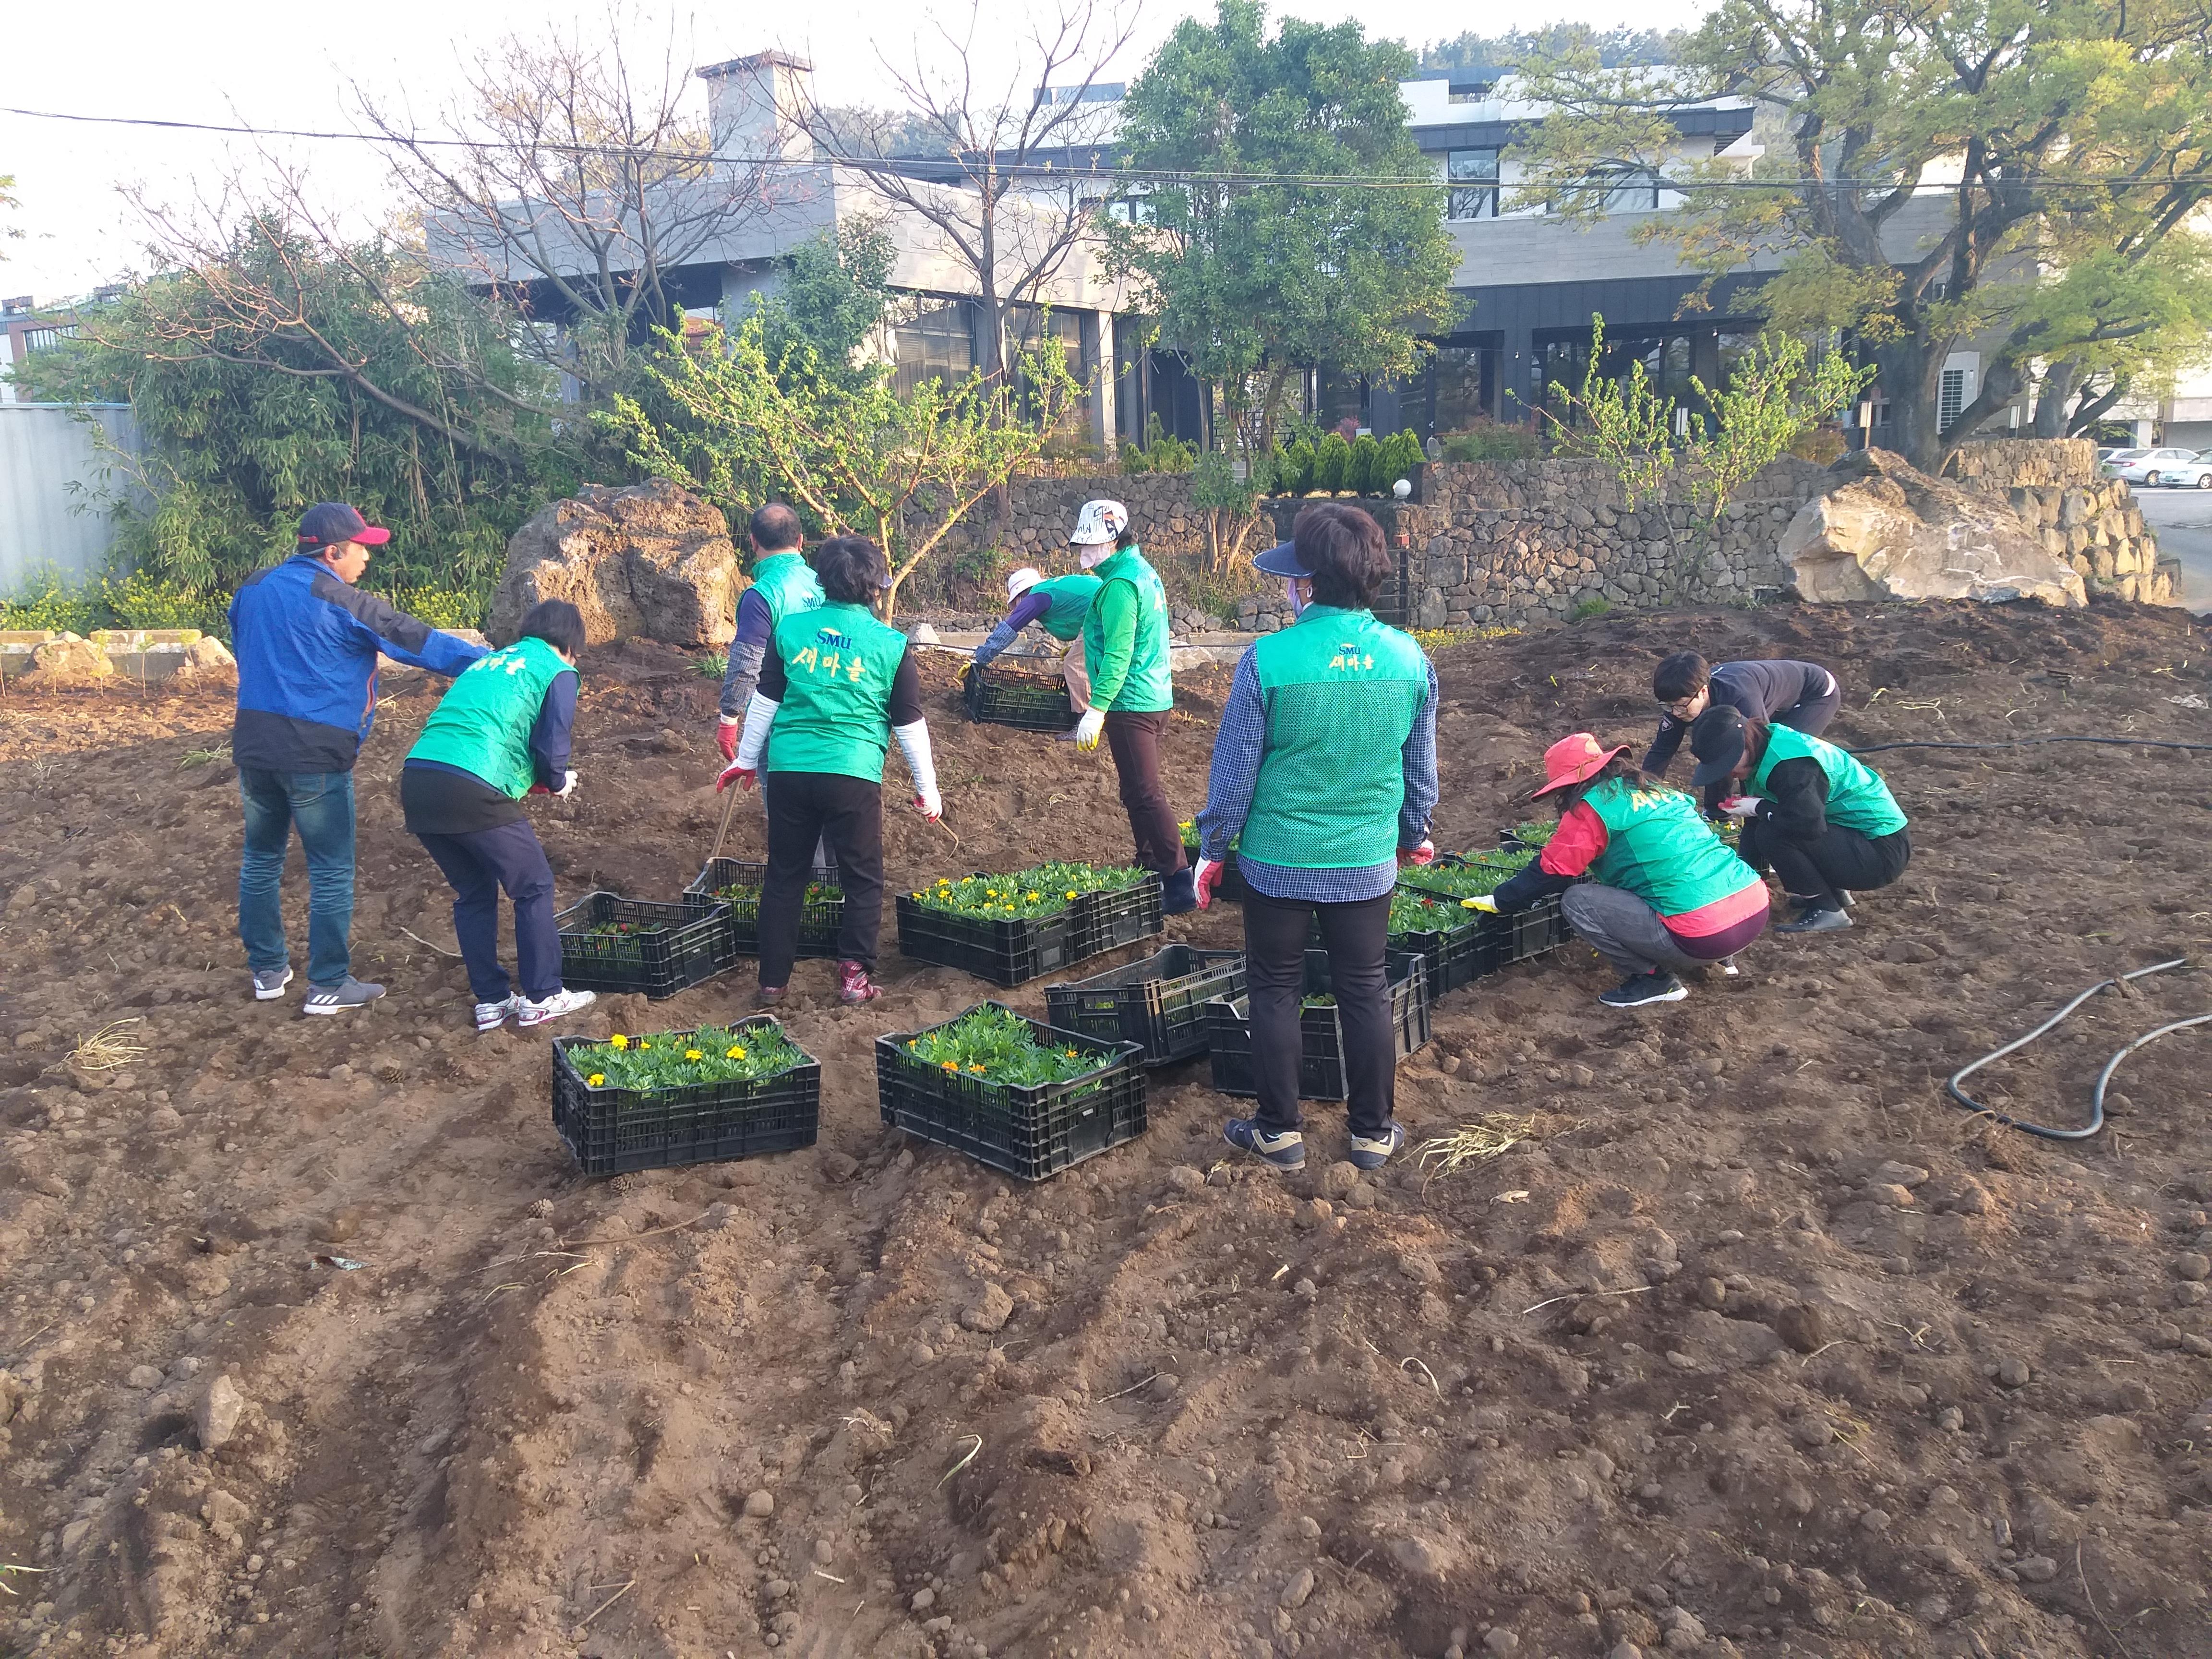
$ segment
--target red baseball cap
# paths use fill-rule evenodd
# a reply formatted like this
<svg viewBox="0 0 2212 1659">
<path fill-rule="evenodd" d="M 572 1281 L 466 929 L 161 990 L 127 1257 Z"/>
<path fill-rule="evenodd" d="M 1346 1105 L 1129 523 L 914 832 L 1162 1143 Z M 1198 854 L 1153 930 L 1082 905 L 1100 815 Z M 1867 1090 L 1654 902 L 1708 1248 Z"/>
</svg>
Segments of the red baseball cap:
<svg viewBox="0 0 2212 1659">
<path fill-rule="evenodd" d="M 296 533 L 300 551 L 314 551 L 349 541 L 372 546 L 382 544 L 390 539 L 390 529 L 369 526 L 356 508 L 346 503 L 324 502 L 309 508 L 301 518 Z"/>
<path fill-rule="evenodd" d="M 1585 781 L 1600 772 L 1611 759 L 1626 751 L 1627 744 L 1605 750 L 1590 733 L 1582 732 L 1571 735 L 1553 744 L 1545 751 L 1544 761 L 1548 781 L 1532 793 L 1532 799 Z"/>
</svg>

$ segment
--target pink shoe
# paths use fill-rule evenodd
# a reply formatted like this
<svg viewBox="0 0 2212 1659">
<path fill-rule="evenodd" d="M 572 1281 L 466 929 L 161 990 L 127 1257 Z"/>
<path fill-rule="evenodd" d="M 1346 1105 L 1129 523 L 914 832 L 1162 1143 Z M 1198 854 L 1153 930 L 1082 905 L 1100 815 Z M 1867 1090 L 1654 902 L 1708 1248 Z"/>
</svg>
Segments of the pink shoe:
<svg viewBox="0 0 2212 1659">
<path fill-rule="evenodd" d="M 844 961 L 840 963 L 840 1000 L 846 1005 L 858 1005 L 878 1000 L 882 994 L 882 989 L 873 984 L 865 966 L 858 962 Z"/>
</svg>

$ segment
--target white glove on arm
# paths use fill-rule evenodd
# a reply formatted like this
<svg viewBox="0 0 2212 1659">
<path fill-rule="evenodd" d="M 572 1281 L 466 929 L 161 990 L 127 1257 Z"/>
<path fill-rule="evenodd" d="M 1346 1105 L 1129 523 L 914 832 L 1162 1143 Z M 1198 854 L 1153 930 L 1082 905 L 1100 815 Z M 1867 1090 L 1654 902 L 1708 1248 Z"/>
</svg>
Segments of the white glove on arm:
<svg viewBox="0 0 2212 1659">
<path fill-rule="evenodd" d="M 752 696 L 745 716 L 744 731 L 739 741 L 735 764 L 739 767 L 757 772 L 771 730 L 781 706 L 756 691 Z"/>
<path fill-rule="evenodd" d="M 1756 817 L 1764 798 L 1746 794 L 1721 802 L 1721 811 L 1728 816 L 1741 821 L 1750 820 Z"/>
<path fill-rule="evenodd" d="M 917 720 L 906 726 L 892 727 L 892 734 L 897 741 L 915 787 L 916 803 L 925 817 L 934 822 L 942 816 L 943 805 L 935 775 L 931 743 L 926 720 Z"/>
<path fill-rule="evenodd" d="M 579 774 L 574 769 L 568 769 L 565 773 L 563 787 L 555 793 L 556 799 L 567 799 L 573 796 L 579 782 Z"/>
<path fill-rule="evenodd" d="M 1099 746 L 1105 717 L 1104 712 L 1094 707 L 1085 711 L 1075 728 L 1074 739 L 1077 749 L 1086 751 L 1094 750 Z"/>
</svg>

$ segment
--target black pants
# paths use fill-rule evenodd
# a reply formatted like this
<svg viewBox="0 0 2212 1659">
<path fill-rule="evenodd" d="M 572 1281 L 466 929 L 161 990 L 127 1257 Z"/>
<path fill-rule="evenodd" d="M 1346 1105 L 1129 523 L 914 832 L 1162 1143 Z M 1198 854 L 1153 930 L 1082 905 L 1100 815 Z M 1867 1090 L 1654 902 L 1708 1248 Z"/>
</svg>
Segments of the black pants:
<svg viewBox="0 0 2212 1659">
<path fill-rule="evenodd" d="M 1773 716 L 1773 723 L 1787 726 L 1806 735 L 1819 736 L 1832 721 L 1840 707 L 1841 698 L 1840 683 L 1831 675 L 1832 689 L 1821 696 L 1807 698 L 1791 708 Z"/>
<path fill-rule="evenodd" d="M 1271 1133 L 1298 1129 L 1304 958 L 1312 915 L 1318 915 L 1342 1032 L 1349 1125 L 1354 1133 L 1379 1137 L 1392 1122 L 1396 1056 L 1384 957 L 1391 896 L 1342 904 L 1274 899 L 1250 889 L 1243 905 L 1258 1121 Z"/>
<path fill-rule="evenodd" d="M 1166 878 L 1186 866 L 1181 831 L 1160 776 L 1159 748 L 1171 716 L 1167 711 L 1152 712 L 1109 712 L 1105 716 L 1103 733 L 1116 768 L 1120 796 L 1131 824 L 1137 865 Z"/>
<path fill-rule="evenodd" d="M 560 944 L 555 919 L 554 878 L 542 846 L 527 820 L 492 828 L 461 834 L 419 833 L 417 837 L 454 890 L 453 919 L 457 939 L 475 1000 L 481 1003 L 504 1002 L 513 990 L 508 975 L 497 959 L 500 891 L 504 887 L 514 907 L 518 970 L 523 994 L 539 1002 L 562 989 Z"/>
<path fill-rule="evenodd" d="M 1788 894 L 1818 908 L 1841 908 L 1838 888 L 1863 891 L 1883 888 L 1898 879 L 1908 866 L 1911 852 L 1908 830 L 1903 828 L 1887 836 L 1871 838 L 1860 832 L 1831 823 L 1818 839 L 1808 844 L 1789 841 L 1757 819 L 1746 822 L 1741 838 L 1741 855 L 1756 869 L 1772 868 Z"/>
<path fill-rule="evenodd" d="M 761 986 L 777 989 L 787 985 L 796 956 L 799 920 L 818 842 L 826 843 L 837 867 L 843 899 L 839 957 L 874 969 L 883 901 L 882 857 L 882 801 L 880 784 L 840 774 L 778 771 L 763 781 L 768 829 L 768 869 L 761 902 L 759 968 Z"/>
</svg>

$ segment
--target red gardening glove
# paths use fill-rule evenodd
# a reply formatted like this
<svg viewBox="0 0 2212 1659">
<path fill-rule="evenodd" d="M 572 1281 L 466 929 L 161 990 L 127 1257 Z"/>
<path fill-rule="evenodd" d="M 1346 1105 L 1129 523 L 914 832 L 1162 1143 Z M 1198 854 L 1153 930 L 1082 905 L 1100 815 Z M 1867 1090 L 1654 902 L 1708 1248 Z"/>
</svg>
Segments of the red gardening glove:
<svg viewBox="0 0 2212 1659">
<path fill-rule="evenodd" d="M 721 793 L 734 781 L 743 790 L 750 792 L 755 788 L 757 780 L 757 769 L 744 767 L 733 763 L 719 775 L 716 786 L 717 793 Z"/>
<path fill-rule="evenodd" d="M 1425 839 L 1413 848 L 1401 848 L 1396 856 L 1400 866 L 1425 866 L 1433 864 L 1437 851 L 1431 840 Z"/>
<path fill-rule="evenodd" d="M 1197 905 L 1201 911 L 1209 908 L 1223 876 L 1224 864 L 1200 858 L 1194 867 L 1194 884 Z"/>
<path fill-rule="evenodd" d="M 741 723 L 726 720 L 718 720 L 716 738 L 718 747 L 726 763 L 734 763 L 737 757 L 737 750 L 741 732 Z"/>
</svg>

